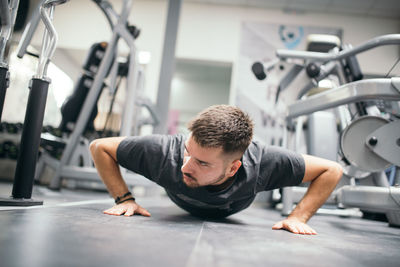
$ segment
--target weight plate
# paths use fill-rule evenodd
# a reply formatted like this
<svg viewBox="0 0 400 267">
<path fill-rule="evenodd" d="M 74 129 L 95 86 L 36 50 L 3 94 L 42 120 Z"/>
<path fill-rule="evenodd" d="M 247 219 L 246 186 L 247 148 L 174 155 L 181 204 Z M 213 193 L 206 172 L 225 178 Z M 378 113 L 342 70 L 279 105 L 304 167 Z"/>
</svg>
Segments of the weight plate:
<svg viewBox="0 0 400 267">
<path fill-rule="evenodd" d="M 341 140 L 341 149 L 346 159 L 353 165 L 363 171 L 376 172 L 384 170 L 391 165 L 388 161 L 384 160 L 368 148 L 366 144 L 366 139 L 372 132 L 388 123 L 386 119 L 374 116 L 363 116 L 351 122 L 342 133 Z"/>
</svg>

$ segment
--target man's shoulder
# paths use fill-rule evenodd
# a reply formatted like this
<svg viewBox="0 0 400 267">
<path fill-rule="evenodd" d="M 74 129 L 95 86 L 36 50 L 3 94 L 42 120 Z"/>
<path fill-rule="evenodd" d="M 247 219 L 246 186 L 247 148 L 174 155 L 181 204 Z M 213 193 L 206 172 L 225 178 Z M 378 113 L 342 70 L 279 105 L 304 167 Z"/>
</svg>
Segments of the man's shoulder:
<svg viewBox="0 0 400 267">
<path fill-rule="evenodd" d="M 247 155 L 256 153 L 267 154 L 273 154 L 277 153 L 282 154 L 289 154 L 296 153 L 284 147 L 283 147 L 275 145 L 268 145 L 262 142 L 253 140 L 250 144 L 246 151 L 245 156 L 247 153 Z"/>
<path fill-rule="evenodd" d="M 117 152 L 122 155 L 149 155 L 153 155 L 157 157 L 169 156 L 175 155 L 179 155 L 183 152 L 183 148 L 184 136 L 180 134 L 174 135 L 168 135 L 150 134 L 152 135 L 138 136 L 131 136 L 126 138 L 119 144 Z"/>
<path fill-rule="evenodd" d="M 267 162 L 272 164 L 274 162 L 279 161 L 283 158 L 298 158 L 299 154 L 283 147 L 272 145 L 266 145 L 265 143 L 258 141 L 252 141 L 242 157 L 243 163 L 248 163 L 248 165 L 252 165 L 263 164 L 267 163 Z"/>
<path fill-rule="evenodd" d="M 257 158 L 260 158 L 262 155 L 263 150 L 267 147 L 262 143 L 258 141 L 255 141 L 253 140 L 248 147 L 243 155 L 242 160 L 246 162 L 247 161 L 257 161 Z"/>
</svg>

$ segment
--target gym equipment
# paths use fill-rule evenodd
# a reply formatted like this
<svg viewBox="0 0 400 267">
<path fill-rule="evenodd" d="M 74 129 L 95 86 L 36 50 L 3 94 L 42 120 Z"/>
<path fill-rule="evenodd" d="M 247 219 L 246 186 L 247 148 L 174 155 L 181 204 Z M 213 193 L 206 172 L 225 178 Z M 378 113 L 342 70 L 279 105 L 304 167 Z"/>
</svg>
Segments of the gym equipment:
<svg viewBox="0 0 400 267">
<path fill-rule="evenodd" d="M 5 99 L 6 91 L 9 85 L 9 79 L 10 75 L 8 69 L 7 59 L 6 52 L 6 47 L 10 38 L 11 38 L 15 22 L 19 1 L 20 0 L 0 0 L 0 24 L 1 28 L 0 35 L 0 123 Z"/>
<path fill-rule="evenodd" d="M 101 182 L 92 162 L 89 150 L 89 140 L 83 136 L 85 130 L 90 123 L 90 117 L 97 104 L 97 100 L 104 87 L 104 81 L 109 74 L 111 93 L 115 93 L 117 86 L 117 77 L 126 77 L 126 100 L 119 134 L 123 136 L 136 135 L 141 124 L 158 124 L 158 118 L 151 102 L 141 96 L 143 84 L 143 71 L 137 61 L 136 56 L 135 38 L 139 36 L 139 30 L 128 23 L 128 17 L 132 8 L 132 0 L 124 0 L 120 14 L 116 13 L 108 1 L 93 0 L 105 15 L 112 29 L 112 36 L 107 45 L 90 55 L 85 66 L 86 73 L 78 85 L 83 84 L 87 91 L 86 96 L 76 98 L 80 101 L 84 100 L 78 109 L 74 110 L 75 115 L 69 118 L 65 117 L 61 125 L 63 131 L 62 138 L 58 138 L 47 133 L 42 134 L 42 146 L 53 146 L 49 153 L 42 153 L 38 162 L 35 177 L 39 178 L 45 167 L 49 167 L 55 171 L 49 187 L 56 190 L 60 189 L 63 179 L 69 179 L 86 182 Z M 19 47 L 18 55 L 22 56 L 26 53 L 26 49 L 36 28 L 35 15 L 33 15 L 31 21 L 25 31 Z M 129 53 L 126 64 L 118 62 L 118 40 L 124 40 L 129 49 Z M 136 174 L 130 173 L 124 176 L 129 185 L 150 185 L 151 183 Z M 139 107 L 145 107 L 150 112 L 150 118 L 144 119 L 139 118 L 140 112 Z M 92 82 L 90 77 L 84 77 L 94 71 Z M 85 85 L 89 80 L 92 85 Z M 83 92 L 75 92 L 80 95 Z M 126 173 L 125 168 L 121 172 Z"/>
<path fill-rule="evenodd" d="M 288 107 L 286 119 L 288 125 L 292 124 L 293 120 L 303 115 L 308 115 L 315 112 L 347 105 L 349 110 L 355 109 L 359 118 L 348 120 L 341 118 L 341 129 L 340 146 L 343 158 L 340 162 L 344 167 L 345 176 L 361 179 L 372 178 L 376 186 L 346 185 L 335 191 L 334 198 L 343 207 L 355 207 L 387 213 L 390 225 L 400 225 L 400 187 L 390 186 L 383 171 L 393 164 L 397 166 L 396 171 L 398 176 L 400 153 L 400 122 L 395 114 L 388 113 L 389 119 L 367 114 L 368 101 L 400 101 L 400 77 L 391 78 L 358 80 L 363 77 L 354 55 L 378 46 L 400 44 L 400 34 L 394 34 L 377 37 L 355 48 L 348 47 L 339 52 L 320 53 L 314 52 L 278 50 L 277 55 L 281 58 L 294 58 L 303 59 L 309 62 L 320 62 L 324 65 L 334 62 L 346 62 L 341 69 L 336 66 L 336 73 L 344 85 L 296 101 Z M 293 204 L 305 191 L 294 188 L 284 188 L 282 214 L 289 214 Z M 289 140 L 289 132 L 287 131 L 285 140 Z M 372 102 L 373 107 L 376 102 Z"/>
<path fill-rule="evenodd" d="M 61 108 L 62 120 L 59 126 L 60 131 L 69 133 L 73 131 L 74 128 L 81 109 L 93 83 L 94 77 L 97 71 L 102 59 L 104 56 L 107 43 L 103 42 L 94 44 L 89 50 L 88 58 L 84 64 L 83 69 L 87 71 L 82 75 L 77 84 L 72 95 L 64 102 Z M 93 110 L 92 110 L 87 124 L 84 130 L 94 131 L 94 120 L 97 114 L 97 105 L 94 105 Z M 102 89 L 106 86 L 103 82 Z M 100 95 L 99 94 L 96 100 L 96 104 Z M 110 72 L 108 71 L 106 75 Z"/>
<path fill-rule="evenodd" d="M 0 205 L 9 205 L 23 206 L 42 205 L 43 201 L 35 201 L 31 198 L 34 178 L 39 146 L 48 89 L 50 83 L 50 79 L 46 77 L 48 66 L 56 48 L 58 37 L 54 27 L 51 21 L 53 17 L 55 6 L 67 2 L 67 0 L 46 0 L 41 3 L 40 10 L 40 16 L 45 26 L 41 51 L 36 75 L 32 79 L 29 86 L 30 90 L 23 127 L 19 152 L 13 186 L 12 195 L 11 199 L 0 199 Z"/>
<path fill-rule="evenodd" d="M 267 74 L 266 73 L 273 69 L 275 65 L 279 62 L 279 59 L 276 59 L 272 61 L 267 65 L 262 64 L 264 63 L 259 62 L 255 62 L 252 66 L 252 71 L 258 80 L 264 80 L 267 76 Z"/>
</svg>

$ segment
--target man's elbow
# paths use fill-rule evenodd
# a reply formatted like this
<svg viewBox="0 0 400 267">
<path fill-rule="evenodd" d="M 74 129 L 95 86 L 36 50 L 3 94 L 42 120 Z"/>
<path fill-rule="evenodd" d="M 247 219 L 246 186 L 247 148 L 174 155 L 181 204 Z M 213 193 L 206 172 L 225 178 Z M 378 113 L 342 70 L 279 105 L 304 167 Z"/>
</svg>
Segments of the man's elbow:
<svg viewBox="0 0 400 267">
<path fill-rule="evenodd" d="M 89 149 L 93 159 L 94 157 L 95 159 L 96 154 L 98 154 L 98 153 L 101 148 L 101 144 L 100 139 L 96 139 L 92 141 L 89 146 Z"/>
<path fill-rule="evenodd" d="M 337 184 L 339 182 L 342 177 L 343 173 L 343 169 L 341 165 L 335 162 L 332 162 L 332 165 L 328 168 L 327 172 L 331 175 L 329 175 L 333 181 L 334 180 Z"/>
</svg>

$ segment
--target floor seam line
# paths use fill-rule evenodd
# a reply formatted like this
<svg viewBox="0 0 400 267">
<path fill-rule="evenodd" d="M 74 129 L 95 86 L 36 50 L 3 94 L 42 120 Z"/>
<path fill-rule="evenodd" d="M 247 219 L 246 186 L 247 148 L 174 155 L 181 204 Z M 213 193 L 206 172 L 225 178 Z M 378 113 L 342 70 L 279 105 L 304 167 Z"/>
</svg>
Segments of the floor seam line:
<svg viewBox="0 0 400 267">
<path fill-rule="evenodd" d="M 108 199 L 100 199 L 98 200 L 89 200 L 63 203 L 60 203 L 52 205 L 33 206 L 23 207 L 13 207 L 7 208 L 6 206 L 0 207 L 0 211 L 20 210 L 31 209 L 43 209 L 48 208 L 61 207 L 76 206 L 88 204 L 107 203 L 111 201 Z"/>
<path fill-rule="evenodd" d="M 194 246 L 191 253 L 185 266 L 185 267 L 189 267 L 189 265 L 197 247 L 200 242 L 200 237 L 201 239 L 202 232 L 204 228 L 205 222 L 204 223 L 203 221 L 202 226 L 198 235 Z"/>
</svg>

